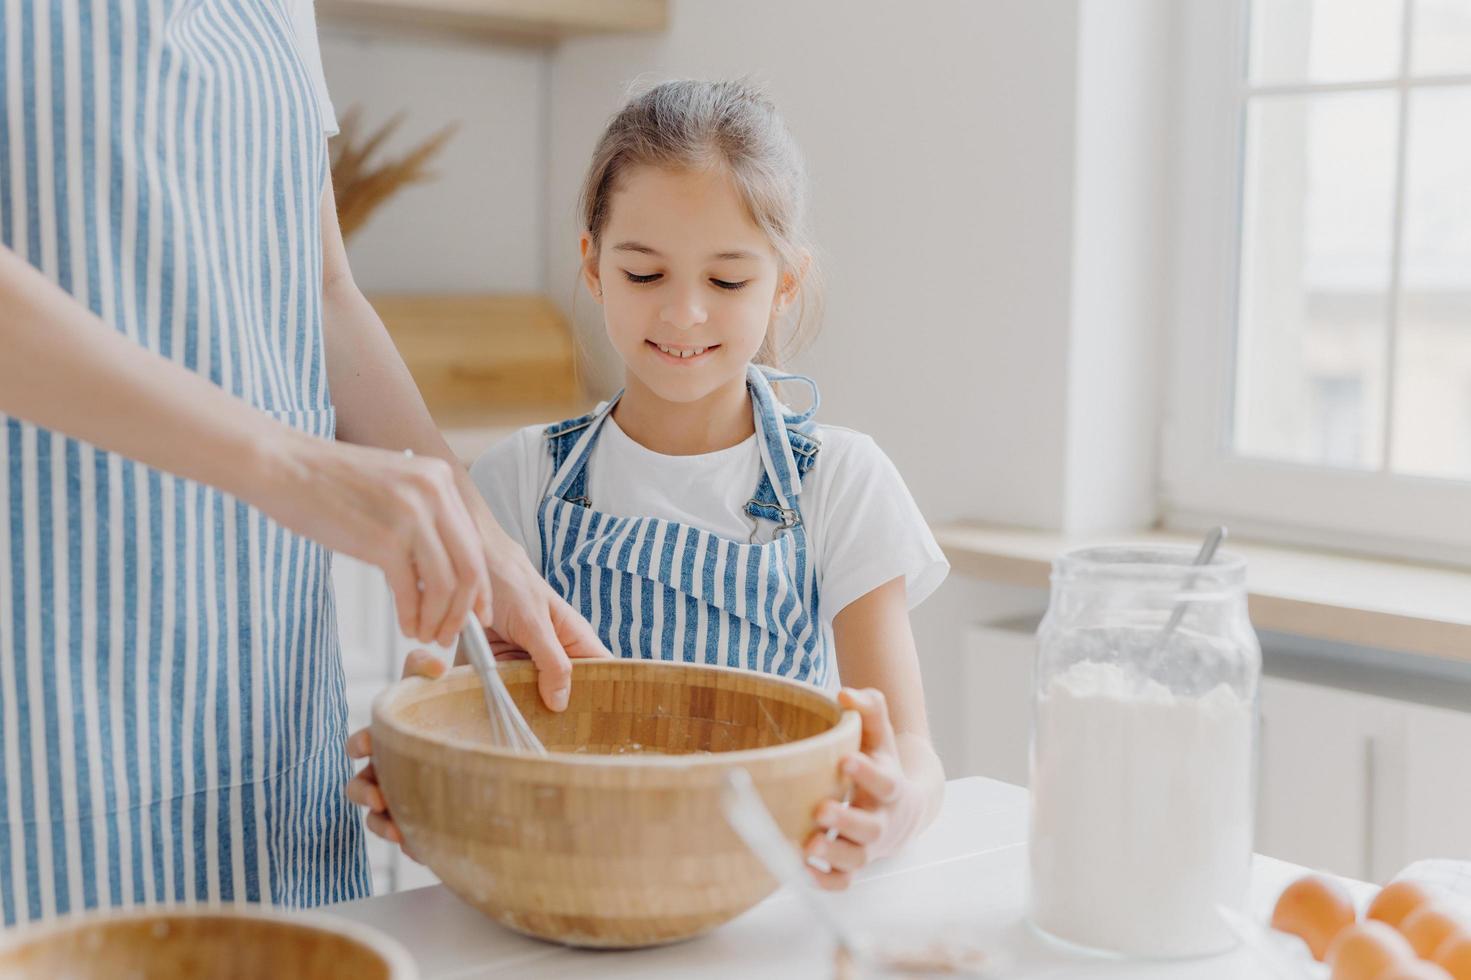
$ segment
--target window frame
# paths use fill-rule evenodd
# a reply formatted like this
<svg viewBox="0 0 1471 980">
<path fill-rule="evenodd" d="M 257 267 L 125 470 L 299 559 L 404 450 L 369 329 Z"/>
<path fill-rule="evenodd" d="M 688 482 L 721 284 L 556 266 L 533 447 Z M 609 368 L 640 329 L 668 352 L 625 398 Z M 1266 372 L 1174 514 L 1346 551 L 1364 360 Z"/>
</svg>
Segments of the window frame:
<svg viewBox="0 0 1471 980">
<path fill-rule="evenodd" d="M 1181 6 L 1175 150 L 1173 295 L 1168 306 L 1169 380 L 1161 434 L 1160 506 L 1165 525 L 1187 530 L 1225 521 L 1239 534 L 1290 543 L 1471 567 L 1471 482 L 1390 472 L 1388 440 L 1380 469 L 1359 471 L 1237 455 L 1231 448 L 1243 206 L 1249 0 L 1206 0 Z M 1407 83 L 1405 69 L 1414 0 L 1407 0 L 1400 70 L 1391 84 L 1401 92 L 1391 307 L 1398 307 L 1399 245 L 1405 180 Z M 1392 412 L 1398 312 L 1392 308 L 1387 353 L 1387 403 L 1373 409 Z M 1381 84 L 1258 86 L 1271 91 L 1337 91 L 1387 87 Z"/>
</svg>

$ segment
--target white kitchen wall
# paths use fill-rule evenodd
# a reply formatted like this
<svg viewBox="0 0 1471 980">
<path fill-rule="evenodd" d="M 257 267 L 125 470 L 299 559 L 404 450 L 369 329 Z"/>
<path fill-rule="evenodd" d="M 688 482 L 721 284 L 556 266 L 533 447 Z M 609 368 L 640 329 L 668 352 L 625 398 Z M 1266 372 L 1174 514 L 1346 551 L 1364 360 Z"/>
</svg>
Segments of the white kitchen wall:
<svg viewBox="0 0 1471 980">
<path fill-rule="evenodd" d="M 1055 525 L 1061 514 L 1065 366 L 1069 305 L 1066 277 L 1070 252 L 1076 5 L 1072 0 L 951 0 L 912 5 L 863 0 L 838 4 L 752 0 L 734 17 L 726 5 L 674 0 L 669 32 L 651 38 L 590 38 L 563 44 L 552 55 L 547 267 L 553 296 L 561 301 L 575 273 L 575 198 L 586 160 L 603 124 L 637 78 L 751 76 L 769 89 L 805 152 L 811 170 L 813 223 L 828 275 L 826 326 L 803 366 L 811 370 L 823 388 L 823 418 L 867 431 L 892 455 L 932 520 L 971 515 L 1030 525 Z M 578 324 L 595 346 L 601 333 L 594 304 L 583 299 Z"/>
<path fill-rule="evenodd" d="M 362 104 L 367 130 L 402 110 L 406 120 L 386 149 L 399 155 L 452 120 L 462 125 L 433 166 L 437 180 L 404 188 L 377 212 L 348 247 L 356 279 L 368 291 L 539 291 L 543 286 L 544 231 L 542 202 L 545 165 L 546 52 L 540 48 L 466 42 L 391 38 L 382 33 L 353 30 L 327 23 L 320 30 L 325 75 L 339 117 L 354 103 Z"/>
</svg>

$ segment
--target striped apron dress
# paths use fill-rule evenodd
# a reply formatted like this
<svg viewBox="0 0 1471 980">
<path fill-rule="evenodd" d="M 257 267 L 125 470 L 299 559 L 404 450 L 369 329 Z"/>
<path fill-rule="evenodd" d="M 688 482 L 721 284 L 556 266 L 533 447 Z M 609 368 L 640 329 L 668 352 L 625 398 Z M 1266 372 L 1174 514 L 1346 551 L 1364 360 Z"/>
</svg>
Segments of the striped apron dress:
<svg viewBox="0 0 1471 980">
<path fill-rule="evenodd" d="M 88 907 L 189 900 L 241 900 L 306 905 L 367 895 L 369 883 L 360 824 L 344 798 L 346 703 L 330 592 L 330 554 L 221 492 L 159 472 L 17 419 L 0 415 L 0 910 L 7 925 Z M 335 432 L 322 355 L 319 208 L 328 168 L 321 115 L 282 0 L 0 0 L 0 241 L 134 342 L 205 376 L 263 412 L 325 440 Z"/>
<path fill-rule="evenodd" d="M 588 619 L 610 651 L 621 657 L 723 665 L 767 672 L 829 688 L 837 683 L 819 616 L 817 579 L 799 503 L 803 475 L 814 465 L 820 445 L 811 419 L 817 408 L 817 388 L 810 379 L 751 366 L 747 381 L 764 471 L 745 509 L 751 519 L 775 524 L 775 537 L 763 543 L 731 540 L 695 527 L 654 517 L 617 517 L 597 511 L 587 494 L 587 465 L 600 431 L 622 393 L 590 415 L 555 424 L 545 431 L 554 473 L 538 512 L 543 574 L 557 592 Z M 801 415 L 787 413 L 772 391 L 772 381 L 799 380 L 813 387 L 813 407 Z"/>
</svg>

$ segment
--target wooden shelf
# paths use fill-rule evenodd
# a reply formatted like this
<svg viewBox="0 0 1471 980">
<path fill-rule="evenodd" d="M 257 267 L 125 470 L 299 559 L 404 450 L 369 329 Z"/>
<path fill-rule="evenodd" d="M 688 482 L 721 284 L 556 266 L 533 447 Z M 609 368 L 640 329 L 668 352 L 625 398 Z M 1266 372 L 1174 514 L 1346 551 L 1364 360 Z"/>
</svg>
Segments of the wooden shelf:
<svg viewBox="0 0 1471 980">
<path fill-rule="evenodd" d="M 369 297 L 414 378 L 434 419 L 443 428 L 474 427 L 512 412 L 524 413 L 545 405 L 547 412 L 559 411 L 569 404 L 581 404 L 571 329 L 557 306 L 545 296 L 534 294 L 376 294 Z"/>
<path fill-rule="evenodd" d="M 507 40 L 525 43 L 549 43 L 568 37 L 591 34 L 659 32 L 668 25 L 668 0 L 317 0 L 317 10 L 326 23 L 367 24 L 426 33 L 451 34 L 489 40 Z"/>
<path fill-rule="evenodd" d="M 1462 661 L 1471 661 L 1471 572 L 1433 566 L 1356 557 L 1231 540 L 1224 548 L 1246 558 L 1250 615 L 1256 628 L 1324 640 Z M 1046 589 L 1053 559 L 1065 550 L 1102 544 L 1171 544 L 1197 548 L 1199 537 L 1153 531 L 1100 535 L 1065 535 L 1053 532 L 980 525 L 954 524 L 935 528 L 937 538 L 956 572 L 987 580 Z"/>
</svg>

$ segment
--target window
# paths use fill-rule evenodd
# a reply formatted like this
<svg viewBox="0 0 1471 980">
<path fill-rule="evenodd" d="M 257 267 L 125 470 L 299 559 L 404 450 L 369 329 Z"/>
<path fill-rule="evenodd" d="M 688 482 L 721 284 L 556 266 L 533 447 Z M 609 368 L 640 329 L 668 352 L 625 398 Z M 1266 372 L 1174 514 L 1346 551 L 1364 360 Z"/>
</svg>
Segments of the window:
<svg viewBox="0 0 1471 980">
<path fill-rule="evenodd" d="M 1471 385 L 1471 0 L 1210 0 L 1186 5 L 1180 114 L 1174 378 L 1165 433 L 1163 491 L 1168 516 L 1178 524 L 1221 518 L 1279 538 L 1471 563 L 1471 416 L 1463 394 Z"/>
</svg>

